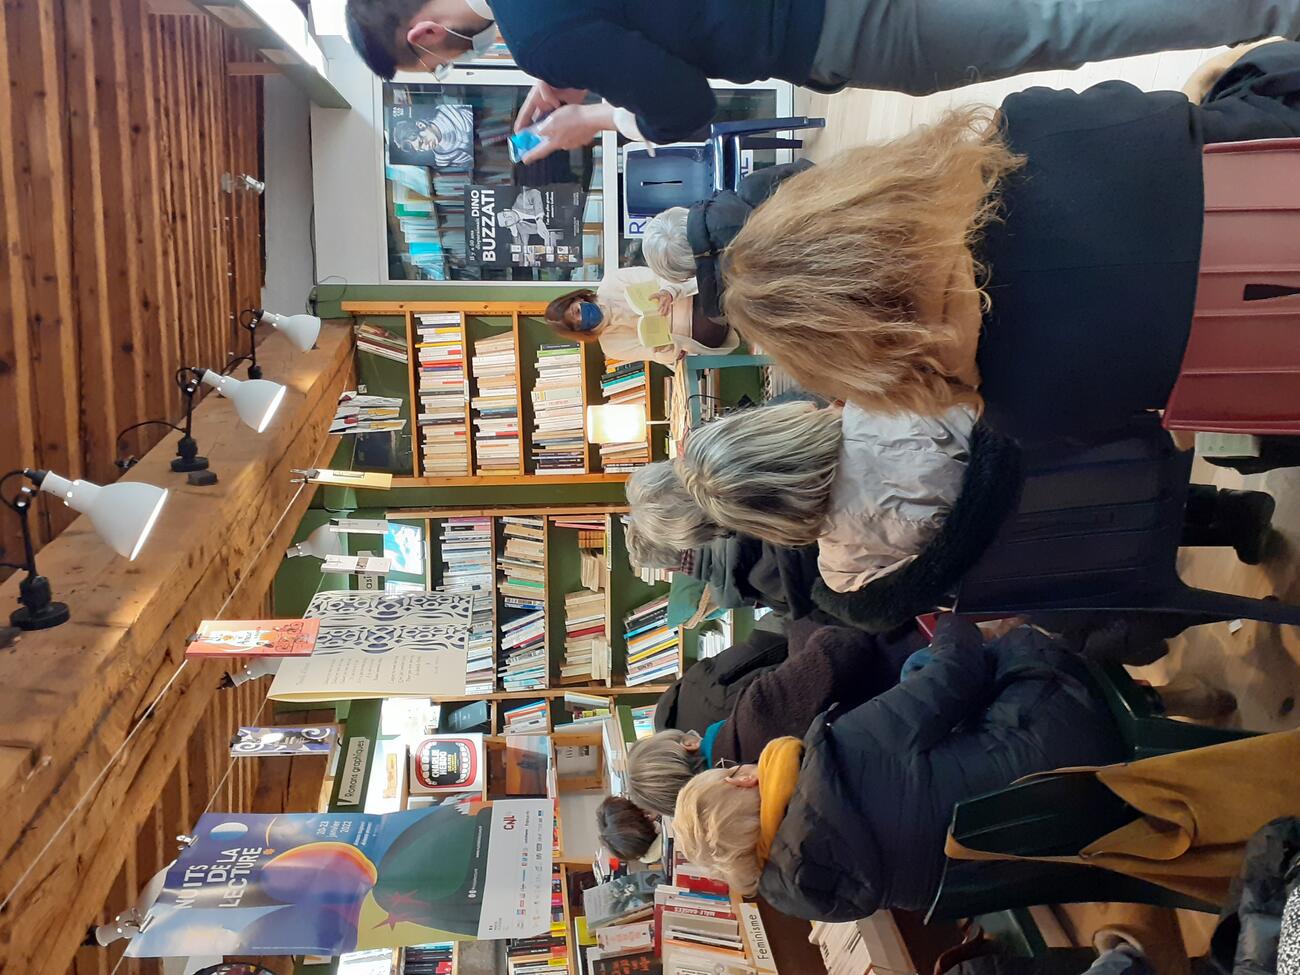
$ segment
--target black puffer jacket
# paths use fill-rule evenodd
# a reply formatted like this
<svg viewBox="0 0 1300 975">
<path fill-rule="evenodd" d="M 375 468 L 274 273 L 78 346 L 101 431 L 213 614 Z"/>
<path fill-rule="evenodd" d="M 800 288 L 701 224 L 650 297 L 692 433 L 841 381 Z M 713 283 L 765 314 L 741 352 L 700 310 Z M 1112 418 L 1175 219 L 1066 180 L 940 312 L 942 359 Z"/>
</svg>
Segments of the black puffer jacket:
<svg viewBox="0 0 1300 975">
<path fill-rule="evenodd" d="M 760 879 L 759 894 L 781 912 L 803 918 L 838 922 L 866 917 L 881 908 L 923 909 L 930 904 L 942 877 L 946 831 L 957 802 L 1002 788 L 1024 775 L 1071 765 L 1104 765 L 1123 759 L 1124 747 L 1107 709 L 1072 663 L 1072 658 L 1035 630 L 1023 628 L 986 647 L 977 628 L 967 621 L 945 617 L 936 635 L 934 660 L 896 687 L 851 711 L 820 716 L 804 739 L 805 750 L 796 788 Z"/>
<path fill-rule="evenodd" d="M 1279 964 L 1279 941 L 1283 912 L 1288 896 L 1300 886 L 1300 819 L 1292 817 L 1274 820 L 1259 830 L 1248 843 L 1242 870 L 1231 891 L 1228 903 L 1212 939 L 1210 957 L 1216 969 L 1225 975 L 1271 975 L 1282 970 Z"/>
<path fill-rule="evenodd" d="M 781 664 L 787 658 L 788 646 L 785 636 L 756 629 L 747 641 L 735 644 L 716 656 L 697 662 L 661 696 L 656 706 L 654 724 L 656 731 L 668 729 L 689 730 L 702 734 L 711 725 L 731 716 L 742 693 L 757 677 Z"/>
<path fill-rule="evenodd" d="M 743 227 L 753 210 L 767 200 L 785 179 L 813 167 L 813 162 L 800 160 L 793 163 L 761 169 L 742 179 L 737 191 L 724 190 L 690 208 L 687 227 L 688 241 L 695 256 L 699 296 L 695 307 L 714 320 L 722 318 L 721 301 L 723 289 L 720 256 Z"/>
</svg>

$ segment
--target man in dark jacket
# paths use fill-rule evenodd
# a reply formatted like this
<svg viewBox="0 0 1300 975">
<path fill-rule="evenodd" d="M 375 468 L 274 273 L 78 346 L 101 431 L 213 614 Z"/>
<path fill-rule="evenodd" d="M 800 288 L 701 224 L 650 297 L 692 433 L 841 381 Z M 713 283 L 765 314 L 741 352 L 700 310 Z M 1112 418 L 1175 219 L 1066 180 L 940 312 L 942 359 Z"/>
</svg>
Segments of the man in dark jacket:
<svg viewBox="0 0 1300 975">
<path fill-rule="evenodd" d="M 1109 712 L 1068 655 L 1032 628 L 1020 628 L 988 646 L 970 621 L 945 616 L 935 634 L 933 662 L 891 690 L 850 711 L 835 711 L 817 720 L 807 734 L 796 785 L 759 882 L 759 894 L 781 912 L 802 918 L 837 921 L 865 918 L 881 908 L 927 909 L 941 881 L 946 831 L 957 802 L 1005 787 L 1024 775 L 1065 766 L 1110 764 L 1124 759 L 1124 746 Z"/>
<path fill-rule="evenodd" d="M 551 111 L 543 133 L 548 141 L 524 159 L 530 163 L 556 150 L 588 145 L 600 131 L 615 128 L 630 139 L 664 143 L 687 139 L 709 124 L 717 108 L 709 78 L 747 83 L 771 77 L 829 92 L 848 85 L 922 94 L 1027 71 L 1073 67 L 1087 62 L 1169 49 L 1203 47 L 1278 34 L 1300 34 L 1300 0 L 1116 0 L 1084 4 L 1074 0 L 931 0 L 927 4 L 892 0 L 568 0 L 348 0 L 347 19 L 352 42 L 371 69 L 387 80 L 399 69 L 439 72 L 466 52 L 486 49 L 499 29 L 519 67 L 540 80 L 520 111 L 519 128 Z M 609 104 L 585 104 L 589 90 Z"/>
</svg>

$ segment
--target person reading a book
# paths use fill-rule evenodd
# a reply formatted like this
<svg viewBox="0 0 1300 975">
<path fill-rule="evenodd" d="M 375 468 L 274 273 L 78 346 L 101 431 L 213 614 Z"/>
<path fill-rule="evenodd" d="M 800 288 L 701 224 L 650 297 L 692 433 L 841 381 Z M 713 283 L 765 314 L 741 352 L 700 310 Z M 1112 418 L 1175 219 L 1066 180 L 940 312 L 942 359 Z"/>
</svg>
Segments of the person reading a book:
<svg viewBox="0 0 1300 975">
<path fill-rule="evenodd" d="M 972 622 L 949 616 L 939 622 L 930 663 L 896 686 L 856 707 L 835 707 L 817 717 L 803 736 L 778 738 L 765 747 L 756 764 L 702 772 L 683 787 L 674 810 L 674 841 L 692 863 L 720 873 L 744 897 L 758 894 L 779 911 L 802 918 L 836 922 L 865 918 L 880 909 L 926 910 L 937 892 L 943 871 L 945 836 L 956 803 L 1006 786 L 1023 776 L 1062 767 L 1109 764 L 1125 760 L 1126 750 L 1114 720 L 1087 673 L 1070 654 L 1034 628 L 1022 627 L 988 644 Z"/>
<path fill-rule="evenodd" d="M 544 316 L 562 338 L 584 342 L 598 342 L 605 356 L 618 361 L 652 360 L 672 368 L 683 353 L 714 354 L 732 352 L 740 342 L 730 329 L 694 315 L 695 282 L 674 283 L 662 281 L 647 267 L 627 267 L 609 271 L 595 291 L 584 289 L 570 292 L 550 302 Z"/>
<path fill-rule="evenodd" d="M 607 796 L 597 808 L 596 815 L 598 836 L 605 847 L 618 858 L 628 861 L 656 862 L 662 853 L 663 844 L 657 815 L 638 806 L 630 800 L 621 796 Z"/>
<path fill-rule="evenodd" d="M 347 0 L 346 17 L 350 41 L 371 71 L 389 81 L 398 70 L 431 72 L 442 80 L 457 59 L 482 54 L 496 42 L 498 30 L 518 68 L 539 80 L 521 106 L 515 125 L 520 131 L 546 116 L 538 131 L 546 141 L 522 159 L 528 165 L 556 151 L 588 146 L 603 131 L 616 129 L 630 140 L 664 144 L 698 137 L 714 118 L 718 106 L 710 78 L 745 84 L 768 77 L 827 92 L 850 86 L 924 94 L 1031 71 L 1076 67 L 1088 62 L 1165 50 L 1216 46 L 1275 34 L 1300 35 L 1300 0 L 1110 0 L 1084 3 L 1077 0 L 932 0 L 923 4 L 886 0 L 661 0 L 637 3 L 584 0 L 540 4 L 526 0 Z M 607 101 L 590 102 L 592 93 Z"/>
<path fill-rule="evenodd" d="M 1263 256 L 1242 254 L 1243 240 L 1259 239 L 1258 233 L 1225 240 L 1219 223 L 1205 218 L 1204 148 L 1212 144 L 1300 136 L 1300 44 L 1273 41 L 1238 53 L 1198 104 L 1179 92 L 1144 92 L 1124 82 L 1107 82 L 1080 93 L 1036 87 L 1007 96 L 1000 109 L 965 107 L 890 144 L 853 149 L 789 179 L 750 217 L 726 250 L 726 320 L 807 388 L 869 409 L 942 415 L 958 404 L 978 409 L 991 428 L 1024 439 L 1066 435 L 1093 436 L 1123 426 L 1134 413 L 1166 408 L 1188 345 L 1204 256 L 1234 271 L 1233 280 L 1266 284 L 1220 289 L 1214 314 L 1277 314 L 1298 308 L 1295 283 L 1275 270 L 1300 258 L 1300 235 L 1279 228 Z M 1286 207 L 1281 198 L 1296 181 L 1261 182 L 1261 206 Z"/>
<path fill-rule="evenodd" d="M 832 706 L 855 707 L 898 683 L 903 662 L 925 642 L 913 626 L 891 635 L 877 636 L 847 627 L 820 625 L 809 620 L 791 621 L 787 633 L 789 651 L 785 660 L 751 680 L 738 695 L 733 713 L 698 732 L 675 729 L 662 730 L 630 747 L 627 766 L 627 797 L 640 808 L 671 816 L 680 790 L 696 774 L 712 767 L 755 761 L 769 742 L 784 735 L 803 735 L 815 717 Z"/>
</svg>

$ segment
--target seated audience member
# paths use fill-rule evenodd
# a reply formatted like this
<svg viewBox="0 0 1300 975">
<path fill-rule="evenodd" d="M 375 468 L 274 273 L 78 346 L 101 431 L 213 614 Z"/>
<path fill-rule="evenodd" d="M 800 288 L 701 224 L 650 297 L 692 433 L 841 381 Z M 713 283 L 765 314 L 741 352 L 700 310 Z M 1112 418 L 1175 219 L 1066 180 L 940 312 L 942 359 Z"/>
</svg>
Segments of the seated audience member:
<svg viewBox="0 0 1300 975">
<path fill-rule="evenodd" d="M 912 561 L 936 535 L 962 490 L 975 420 L 972 410 L 959 406 L 936 418 L 910 414 L 871 414 L 853 405 L 820 409 L 805 403 L 789 403 L 738 412 L 693 431 L 677 464 L 682 484 L 712 524 L 791 548 L 817 544 L 819 572 L 828 587 L 841 593 L 856 590 Z"/>
<path fill-rule="evenodd" d="M 656 814 L 645 811 L 623 796 L 608 796 L 597 808 L 596 814 L 598 835 L 602 843 L 618 858 L 627 861 L 655 862 L 662 854 L 662 837 Z"/>
<path fill-rule="evenodd" d="M 801 620 L 790 624 L 790 653 L 782 664 L 757 676 L 738 696 L 733 714 L 708 726 L 701 735 L 693 731 L 663 730 L 631 747 L 627 761 L 628 798 L 641 808 L 671 816 L 679 790 L 693 775 L 718 764 L 754 761 L 768 742 L 784 735 L 804 733 L 815 716 L 835 704 L 852 707 L 897 684 L 902 662 L 925 641 L 915 630 L 888 640 L 848 628 L 824 626 Z"/>
<path fill-rule="evenodd" d="M 709 726 L 730 716 L 747 687 L 760 676 L 780 666 L 788 657 L 788 644 L 786 635 L 762 630 L 754 630 L 747 640 L 735 644 L 713 657 L 697 661 L 660 696 L 655 708 L 654 725 L 656 731 L 671 729 L 704 733 Z"/>
<path fill-rule="evenodd" d="M 793 163 L 768 167 L 754 172 L 742 179 L 736 191 L 723 190 L 689 208 L 675 207 L 660 213 L 646 225 L 641 252 L 647 264 L 662 280 L 681 283 L 695 279 L 698 286 L 700 311 L 711 319 L 722 320 L 721 298 L 724 286 L 720 257 L 753 211 L 772 195 L 784 180 L 812 167 L 812 161 L 800 160 Z"/>
<path fill-rule="evenodd" d="M 1000 110 L 964 108 L 887 145 L 857 148 L 790 178 L 749 218 L 726 250 L 723 306 L 729 323 L 811 390 L 874 410 L 946 415 L 955 405 L 984 406 L 983 419 L 999 432 L 1022 438 L 1103 432 L 1123 425 L 1134 412 L 1164 408 L 1179 372 L 1196 301 L 1204 221 L 1203 149 L 1206 144 L 1300 136 L 1300 43 L 1277 42 L 1251 48 L 1218 78 L 1199 105 L 1177 92 L 1145 92 L 1120 81 L 1105 82 L 1081 93 L 1034 88 L 1007 96 Z"/>
<path fill-rule="evenodd" d="M 926 909 L 937 891 L 943 871 L 945 837 L 953 809 L 961 800 L 1006 786 L 1022 776 L 1061 767 L 1121 762 L 1126 751 L 1109 711 L 1071 655 L 1033 628 L 1023 627 L 988 645 L 971 622 L 946 616 L 935 635 L 933 661 L 895 687 L 855 708 L 838 707 L 818 717 L 802 740 L 784 737 L 767 744 L 757 764 L 700 773 L 681 789 L 674 820 L 674 840 L 692 863 L 719 871 L 742 896 L 759 895 L 781 912 L 810 920 L 844 921 L 867 917 L 880 908 Z"/>
<path fill-rule="evenodd" d="M 957 406 L 941 416 L 869 414 L 853 404 L 819 410 L 797 403 L 745 410 L 693 430 L 676 465 L 682 486 L 701 508 L 705 522 L 790 548 L 816 544 L 821 578 L 834 593 L 887 592 L 894 626 L 901 606 L 909 616 L 926 611 L 942 601 L 995 536 L 1000 522 L 1014 505 L 1019 484 L 1018 450 L 975 423 L 968 409 Z M 1245 561 L 1259 561 L 1270 530 L 1273 500 L 1264 492 L 1235 492 L 1194 485 L 1186 511 L 1185 545 L 1235 545 Z"/>
<path fill-rule="evenodd" d="M 605 357 L 621 361 L 650 360 L 672 367 L 683 352 L 707 354 L 727 353 L 734 350 L 740 340 L 733 332 L 694 314 L 695 281 L 676 284 L 660 280 L 648 267 L 629 267 L 612 270 L 604 277 L 596 291 L 585 289 L 573 291 L 551 301 L 545 312 L 545 318 L 562 338 L 584 342 L 598 342 Z M 669 319 L 671 336 L 668 343 L 651 348 L 643 344 L 637 328 L 643 314 L 635 309 L 627 297 L 628 286 L 648 284 L 658 287 L 653 296 L 659 313 Z"/>
</svg>

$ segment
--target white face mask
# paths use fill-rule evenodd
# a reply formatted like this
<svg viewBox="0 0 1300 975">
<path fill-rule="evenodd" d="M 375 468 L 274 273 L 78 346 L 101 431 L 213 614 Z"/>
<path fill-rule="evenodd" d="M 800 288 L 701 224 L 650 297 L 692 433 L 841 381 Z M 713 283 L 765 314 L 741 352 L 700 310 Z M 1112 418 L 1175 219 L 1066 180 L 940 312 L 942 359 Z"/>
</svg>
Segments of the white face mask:
<svg viewBox="0 0 1300 975">
<path fill-rule="evenodd" d="M 432 74 L 437 81 L 444 81 L 449 75 L 454 61 L 466 54 L 481 55 L 491 48 L 496 43 L 497 31 L 495 23 L 490 23 L 487 28 L 471 36 L 441 25 L 448 34 L 469 41 L 471 45 L 471 50 L 449 60 L 442 60 L 431 69 L 424 63 L 423 57 L 419 58 L 421 65 Z M 411 46 L 419 52 L 438 58 L 438 54 L 420 45 L 412 43 Z"/>
</svg>

